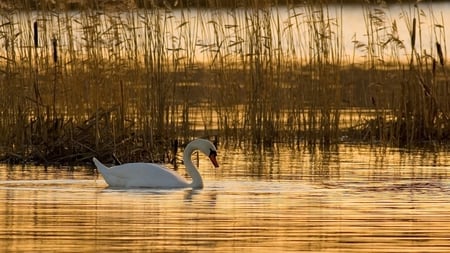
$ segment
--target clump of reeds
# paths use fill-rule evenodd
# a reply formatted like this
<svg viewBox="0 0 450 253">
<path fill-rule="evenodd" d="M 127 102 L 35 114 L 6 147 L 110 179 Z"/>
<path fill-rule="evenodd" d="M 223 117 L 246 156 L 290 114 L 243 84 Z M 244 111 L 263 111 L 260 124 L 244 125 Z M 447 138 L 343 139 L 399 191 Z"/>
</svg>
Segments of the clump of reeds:
<svg viewBox="0 0 450 253">
<path fill-rule="evenodd" d="M 423 50 L 421 35 L 423 13 L 416 6 L 413 13 L 405 12 L 403 18 L 410 31 L 410 52 L 398 34 L 398 21 L 389 21 L 382 6 L 367 5 L 364 10 L 367 27 L 367 41 L 355 41 L 355 47 L 365 50 L 367 60 L 359 65 L 345 60 L 342 32 L 342 9 L 325 1 L 308 1 L 299 5 L 287 0 L 285 6 L 266 1 L 249 1 L 245 5 L 235 2 L 225 9 L 219 2 L 210 1 L 205 10 L 203 3 L 192 5 L 185 3 L 158 5 L 151 1 L 140 1 L 138 6 L 109 6 L 106 2 L 96 1 L 93 5 L 70 7 L 39 4 L 27 4 L 0 11 L 0 39 L 5 46 L 0 53 L 2 86 L 0 92 L 5 99 L 1 102 L 0 140 L 5 158 L 16 161 L 75 162 L 89 160 L 92 155 L 110 157 L 114 153 L 121 161 L 138 160 L 172 160 L 167 157 L 175 143 L 183 143 L 195 137 L 219 136 L 227 140 L 265 145 L 281 142 L 329 145 L 339 141 L 350 127 L 362 123 L 358 137 L 400 144 L 449 138 L 448 112 L 450 107 L 448 96 L 448 79 L 445 66 L 446 45 L 443 19 L 434 26 L 435 48 Z M 345 114 L 357 115 L 356 122 L 344 123 Z M 402 55 L 408 55 L 408 61 L 401 61 Z"/>
<path fill-rule="evenodd" d="M 378 140 L 394 143 L 398 145 L 410 145 L 418 142 L 439 141 L 448 138 L 449 125 L 446 123 L 448 118 L 448 94 L 445 90 L 448 80 L 444 66 L 443 54 L 439 41 L 445 41 L 444 25 L 438 23 L 434 23 L 430 33 L 436 38 L 436 48 L 425 49 L 422 42 L 422 19 L 426 18 L 425 11 L 415 4 L 412 10 L 404 11 L 401 16 L 409 30 L 409 51 L 397 32 L 397 23 L 394 19 L 389 26 L 383 6 L 366 9 L 366 18 L 368 41 L 364 46 L 367 50 L 368 58 L 368 64 L 370 64 L 369 81 L 372 87 L 379 87 L 371 95 L 373 105 L 376 111 L 376 119 L 368 121 L 369 136 Z M 408 61 L 401 61 L 401 53 L 408 56 Z M 441 66 L 441 71 L 436 69 L 437 61 Z M 392 86 L 392 80 L 396 81 L 398 85 Z M 385 79 L 388 73 L 390 79 Z M 377 36 L 372 32 L 377 31 Z M 389 61 L 385 60 L 390 57 Z"/>
</svg>

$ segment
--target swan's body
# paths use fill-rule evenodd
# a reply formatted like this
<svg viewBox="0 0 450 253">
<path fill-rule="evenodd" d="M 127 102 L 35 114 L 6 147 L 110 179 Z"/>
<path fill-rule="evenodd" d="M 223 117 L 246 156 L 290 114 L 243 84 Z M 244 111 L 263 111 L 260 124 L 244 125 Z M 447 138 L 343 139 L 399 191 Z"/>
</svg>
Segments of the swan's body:
<svg viewBox="0 0 450 253">
<path fill-rule="evenodd" d="M 208 156 L 215 167 L 219 167 L 216 158 L 216 148 L 210 141 L 202 139 L 198 139 L 189 143 L 184 150 L 183 158 L 187 173 L 192 177 L 192 182 L 189 182 L 184 178 L 175 172 L 157 164 L 151 163 L 129 163 L 116 166 L 109 168 L 104 165 L 95 158 L 93 160 L 96 166 L 110 187 L 122 187 L 129 188 L 136 187 L 159 188 L 185 188 L 189 187 L 196 188 L 203 188 L 203 181 L 199 172 L 192 162 L 191 158 L 192 154 L 195 150 L 199 150 L 203 153 Z"/>
</svg>

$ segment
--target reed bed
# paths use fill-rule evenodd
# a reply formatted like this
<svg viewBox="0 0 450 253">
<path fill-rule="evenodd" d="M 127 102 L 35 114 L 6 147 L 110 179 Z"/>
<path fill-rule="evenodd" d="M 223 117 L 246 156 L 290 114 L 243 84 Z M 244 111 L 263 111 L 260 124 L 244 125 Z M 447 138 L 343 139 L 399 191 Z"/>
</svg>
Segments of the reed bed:
<svg viewBox="0 0 450 253">
<path fill-rule="evenodd" d="M 95 6 L 59 6 L 39 4 L 3 7 L 0 12 L 0 41 L 4 46 L 0 52 L 0 93 L 3 98 L 0 103 L 0 141 L 4 162 L 77 163 L 89 160 L 94 155 L 106 160 L 114 156 L 123 161 L 174 161 L 179 146 L 196 137 L 206 137 L 225 142 L 271 145 L 282 143 L 293 145 L 328 145 L 345 140 L 376 142 L 405 146 L 426 142 L 448 141 L 450 137 L 449 114 L 450 105 L 448 69 L 446 65 L 447 45 L 443 14 L 414 5 L 404 9 L 400 19 L 393 19 L 386 15 L 388 6 L 381 4 L 363 4 L 364 20 L 367 29 L 365 40 L 353 39 L 355 56 L 345 53 L 342 23 L 342 5 L 325 1 L 304 3 L 260 1 L 254 0 L 245 5 L 233 4 L 228 9 L 213 1 L 206 7 L 198 5 L 154 5 L 149 1 L 140 1 L 138 5 L 126 4 L 102 5 L 100 1 Z M 397 30 L 401 24 L 409 29 L 410 38 L 401 38 Z M 433 38 L 422 38 L 422 29 L 430 29 Z M 422 28 L 423 19 L 432 20 L 433 27 Z M 425 48 L 424 40 L 433 41 L 434 48 Z M 356 52 L 363 52 L 365 60 L 355 59 Z"/>
</svg>

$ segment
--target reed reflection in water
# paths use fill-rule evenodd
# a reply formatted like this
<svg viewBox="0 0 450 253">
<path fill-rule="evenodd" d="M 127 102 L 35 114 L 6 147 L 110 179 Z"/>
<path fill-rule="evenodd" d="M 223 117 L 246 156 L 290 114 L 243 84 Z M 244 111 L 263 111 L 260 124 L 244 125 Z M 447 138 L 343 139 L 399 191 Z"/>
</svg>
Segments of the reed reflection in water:
<svg viewBox="0 0 450 253">
<path fill-rule="evenodd" d="M 394 150 L 364 146 L 341 145 L 332 150 L 294 150 L 282 147 L 270 150 L 246 151 L 239 148 L 219 148 L 221 168 L 217 170 L 211 169 L 206 160 L 200 160 L 199 165 L 205 181 L 205 190 L 108 189 L 102 178 L 89 168 L 76 168 L 72 170 L 36 167 L 2 167 L 0 177 L 0 213 L 0 246 L 4 251 L 31 252 L 43 251 L 74 252 L 117 252 L 121 251 L 182 252 L 206 251 L 211 252 L 282 252 L 292 251 L 339 252 L 448 252 L 450 248 L 450 204 L 447 199 L 450 192 L 448 175 L 449 151 L 426 152 Z"/>
</svg>

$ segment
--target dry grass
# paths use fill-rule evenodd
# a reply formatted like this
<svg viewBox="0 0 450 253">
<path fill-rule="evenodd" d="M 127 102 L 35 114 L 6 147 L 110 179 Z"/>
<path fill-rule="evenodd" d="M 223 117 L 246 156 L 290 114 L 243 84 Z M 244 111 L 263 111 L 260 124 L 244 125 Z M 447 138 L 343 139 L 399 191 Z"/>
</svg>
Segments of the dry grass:
<svg viewBox="0 0 450 253">
<path fill-rule="evenodd" d="M 171 6 L 107 11 L 85 8 L 74 11 L 41 5 L 37 11 L 3 8 L 0 13 L 0 40 L 4 45 L 0 55 L 1 102 L 0 139 L 4 159 L 12 162 L 35 161 L 42 163 L 67 162 L 76 163 L 88 160 L 94 155 L 107 159 L 114 153 L 121 161 L 144 160 L 173 160 L 175 143 L 184 143 L 195 137 L 218 137 L 223 140 L 268 145 L 278 142 L 294 144 L 333 144 L 345 137 L 403 145 L 427 141 L 441 141 L 450 139 L 448 115 L 450 107 L 448 70 L 445 64 L 446 47 L 444 19 L 431 11 L 412 6 L 403 13 L 402 20 L 410 31 L 410 38 L 400 38 L 396 29 L 400 21 L 389 20 L 384 5 L 363 5 L 368 41 L 354 41 L 355 51 L 365 51 L 366 61 L 359 63 L 350 61 L 344 53 L 342 31 L 342 9 L 331 7 L 324 1 L 298 5 L 288 3 L 287 7 L 253 1 L 251 8 L 218 8 L 214 3 L 207 9 L 190 6 L 173 10 Z M 421 19 L 434 19 L 433 38 L 421 38 Z M 422 41 L 432 39 L 437 46 L 431 50 L 424 48 Z M 401 60 L 406 54 L 408 61 Z"/>
</svg>

